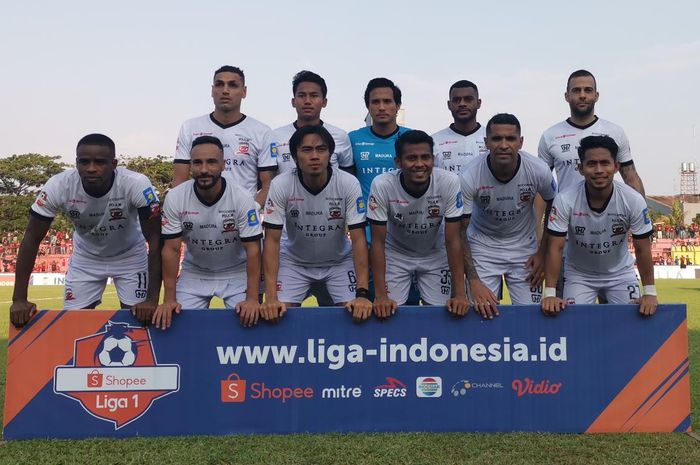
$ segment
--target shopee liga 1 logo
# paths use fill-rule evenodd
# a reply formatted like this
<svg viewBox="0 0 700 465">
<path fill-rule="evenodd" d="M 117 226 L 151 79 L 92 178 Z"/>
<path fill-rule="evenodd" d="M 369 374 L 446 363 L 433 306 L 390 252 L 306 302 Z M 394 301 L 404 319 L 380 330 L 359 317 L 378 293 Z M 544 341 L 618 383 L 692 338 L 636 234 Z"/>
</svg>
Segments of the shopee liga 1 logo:
<svg viewBox="0 0 700 465">
<path fill-rule="evenodd" d="M 90 414 L 99 419 L 113 423 L 116 430 L 139 418 L 148 411 L 155 400 L 179 390 L 180 366 L 176 364 L 158 364 L 155 355 L 148 328 L 133 326 L 123 323 L 108 321 L 103 331 L 75 340 L 73 359 L 73 365 L 55 367 L 54 392 L 77 401 Z"/>
</svg>

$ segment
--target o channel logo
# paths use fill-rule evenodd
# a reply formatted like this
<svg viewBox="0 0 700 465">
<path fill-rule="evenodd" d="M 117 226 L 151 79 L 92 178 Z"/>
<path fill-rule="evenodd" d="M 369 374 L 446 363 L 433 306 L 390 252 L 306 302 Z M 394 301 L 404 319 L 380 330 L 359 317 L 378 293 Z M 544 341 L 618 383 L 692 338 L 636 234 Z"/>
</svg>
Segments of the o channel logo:
<svg viewBox="0 0 700 465">
<path fill-rule="evenodd" d="M 472 382 L 468 380 L 460 380 L 451 387 L 450 393 L 455 397 L 465 396 L 470 390 L 475 389 L 503 389 L 502 383 L 493 383 L 489 382 L 485 383 L 477 382 Z"/>
<path fill-rule="evenodd" d="M 442 396 L 442 381 L 441 377 L 432 376 L 430 377 L 418 377 L 416 380 L 416 393 L 417 397 L 424 398 L 438 398 Z"/>
</svg>

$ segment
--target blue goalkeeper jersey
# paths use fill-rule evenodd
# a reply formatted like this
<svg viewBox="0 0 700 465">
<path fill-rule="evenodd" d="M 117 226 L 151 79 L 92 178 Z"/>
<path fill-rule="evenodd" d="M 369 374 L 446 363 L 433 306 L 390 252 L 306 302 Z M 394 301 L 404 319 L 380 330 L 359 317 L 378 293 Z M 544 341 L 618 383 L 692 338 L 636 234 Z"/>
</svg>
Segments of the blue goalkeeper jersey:
<svg viewBox="0 0 700 465">
<path fill-rule="evenodd" d="M 372 131 L 371 127 L 367 126 L 353 131 L 348 134 L 350 139 L 356 171 L 356 176 L 359 180 L 361 185 L 362 193 L 366 203 L 369 193 L 371 184 L 374 178 L 380 174 L 396 169 L 395 160 L 395 143 L 400 135 L 410 130 L 410 128 L 400 127 L 393 133 L 384 137 L 378 135 Z"/>
</svg>

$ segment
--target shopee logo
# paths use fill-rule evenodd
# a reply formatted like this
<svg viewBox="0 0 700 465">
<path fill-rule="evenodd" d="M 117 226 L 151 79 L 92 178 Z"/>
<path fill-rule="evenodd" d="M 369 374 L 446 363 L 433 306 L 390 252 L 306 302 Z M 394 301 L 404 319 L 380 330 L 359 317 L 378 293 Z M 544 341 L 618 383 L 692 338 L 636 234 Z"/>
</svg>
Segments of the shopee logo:
<svg viewBox="0 0 700 465">
<path fill-rule="evenodd" d="M 231 373 L 226 380 L 221 380 L 221 401 L 229 403 L 230 402 L 240 403 L 245 401 L 246 391 L 246 381 L 241 379 L 237 373 Z"/>
</svg>

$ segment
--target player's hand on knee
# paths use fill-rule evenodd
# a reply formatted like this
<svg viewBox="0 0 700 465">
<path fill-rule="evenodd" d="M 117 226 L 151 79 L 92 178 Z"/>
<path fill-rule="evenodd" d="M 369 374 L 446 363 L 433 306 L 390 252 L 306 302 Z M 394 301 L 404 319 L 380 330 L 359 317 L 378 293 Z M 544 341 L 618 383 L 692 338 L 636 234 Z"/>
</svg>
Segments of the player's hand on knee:
<svg viewBox="0 0 700 465">
<path fill-rule="evenodd" d="M 285 314 L 287 310 L 286 305 L 278 300 L 265 301 L 262 305 L 261 310 L 261 314 L 264 319 L 270 322 L 275 323 Z"/>
<path fill-rule="evenodd" d="M 640 304 L 639 313 L 643 315 L 648 316 L 654 315 L 657 309 L 658 305 L 658 301 L 657 296 L 653 295 L 644 295 L 639 299 L 634 299 L 631 303 Z"/>
<path fill-rule="evenodd" d="M 364 297 L 359 297 L 350 301 L 345 304 L 345 308 L 351 313 L 355 322 L 362 322 L 366 320 L 371 316 L 373 307 L 372 302 L 368 299 Z"/>
<path fill-rule="evenodd" d="M 469 303 L 466 296 L 456 296 L 448 299 L 447 303 L 447 307 L 448 311 L 456 316 L 463 316 L 467 314 L 469 307 Z"/>
<path fill-rule="evenodd" d="M 145 325 L 149 324 L 151 322 L 156 310 L 158 306 L 157 302 L 147 300 L 142 302 L 141 302 L 134 305 L 131 310 L 133 316 L 134 316 L 141 322 Z"/>
<path fill-rule="evenodd" d="M 260 305 L 256 299 L 252 300 L 248 299 L 238 303 L 235 308 L 236 313 L 239 315 L 241 325 L 245 327 L 251 327 L 257 324 L 259 319 L 260 313 Z"/>
<path fill-rule="evenodd" d="M 36 313 L 37 309 L 36 304 L 25 300 L 21 301 L 17 301 L 12 303 L 10 307 L 10 319 L 13 325 L 17 328 L 23 327 L 31 318 Z"/>
<path fill-rule="evenodd" d="M 395 300 L 391 299 L 387 296 L 382 297 L 376 296 L 372 305 L 373 313 L 380 319 L 384 319 L 388 318 L 396 313 L 397 308 L 397 304 Z"/>
<path fill-rule="evenodd" d="M 526 278 L 532 287 L 539 287 L 543 283 L 544 279 L 544 258 L 540 253 L 536 253 L 530 256 L 525 265 L 525 268 L 530 270 Z"/>
<path fill-rule="evenodd" d="M 171 326 L 172 322 L 172 316 L 173 312 L 179 314 L 181 311 L 181 304 L 176 301 L 167 301 L 157 306 L 150 322 L 155 325 L 156 328 L 165 330 Z"/>
<path fill-rule="evenodd" d="M 541 304 L 541 308 L 544 314 L 550 316 L 555 316 L 559 314 L 566 306 L 566 301 L 558 297 L 554 296 L 555 297 L 546 297 L 542 299 Z"/>
<path fill-rule="evenodd" d="M 471 280 L 470 284 L 473 306 L 476 312 L 480 314 L 484 318 L 491 319 L 495 316 L 499 316 L 499 312 L 497 306 L 499 302 L 495 294 L 479 280 Z"/>
</svg>

